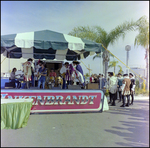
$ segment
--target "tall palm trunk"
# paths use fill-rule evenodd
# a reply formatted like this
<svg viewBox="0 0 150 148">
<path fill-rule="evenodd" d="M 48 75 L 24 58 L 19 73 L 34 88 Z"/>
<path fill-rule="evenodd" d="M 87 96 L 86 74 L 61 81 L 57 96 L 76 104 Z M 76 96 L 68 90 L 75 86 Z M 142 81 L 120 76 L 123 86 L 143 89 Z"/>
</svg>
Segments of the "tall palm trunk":
<svg viewBox="0 0 150 148">
<path fill-rule="evenodd" d="M 107 79 L 108 67 L 108 61 L 105 61 L 105 78 Z"/>
<path fill-rule="evenodd" d="M 110 55 L 108 51 L 106 49 L 103 53 L 102 57 L 103 59 L 103 71 L 105 75 L 106 80 L 107 79 L 108 67 L 108 63 L 110 59 Z"/>
<path fill-rule="evenodd" d="M 105 75 L 105 61 L 103 61 L 103 72 Z"/>
</svg>

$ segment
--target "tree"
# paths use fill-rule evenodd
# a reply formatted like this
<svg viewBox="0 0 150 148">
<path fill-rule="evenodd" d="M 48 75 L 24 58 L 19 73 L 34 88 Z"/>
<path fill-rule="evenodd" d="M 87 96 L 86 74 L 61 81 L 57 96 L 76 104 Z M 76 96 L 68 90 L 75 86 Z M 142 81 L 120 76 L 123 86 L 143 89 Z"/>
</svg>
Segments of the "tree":
<svg viewBox="0 0 150 148">
<path fill-rule="evenodd" d="M 146 84 L 147 91 L 149 88 L 149 79 L 148 81 L 149 75 L 149 71 L 148 73 L 149 67 L 149 22 L 146 16 L 142 16 L 136 23 L 137 23 L 137 28 L 136 28 L 139 32 L 139 33 L 135 38 L 134 46 L 141 46 L 145 49 L 146 55 L 145 53 L 146 65 L 147 72 L 146 76 L 147 86 Z"/>
<path fill-rule="evenodd" d="M 110 61 L 108 67 L 109 68 L 114 68 L 114 72 L 115 74 L 115 69 L 117 65 L 118 61 L 112 60 L 114 61 Z"/>
<path fill-rule="evenodd" d="M 112 45 L 117 41 L 118 41 L 120 37 L 125 38 L 126 32 L 131 30 L 133 31 L 135 26 L 135 22 L 132 21 L 128 22 L 127 21 L 122 24 L 117 26 L 117 27 L 113 29 L 109 32 L 107 32 L 102 28 L 99 26 L 95 26 L 91 27 L 87 26 L 83 26 L 75 27 L 70 33 L 69 31 L 69 35 L 73 35 L 73 36 L 82 38 L 97 42 L 103 44 L 103 45 L 107 50 L 107 48 L 110 44 Z M 110 53 L 106 50 L 105 49 L 102 55 L 103 61 L 103 73 L 105 73 L 105 77 L 107 77 L 108 63 L 110 59 Z M 98 54 L 92 59 L 95 59 L 95 57 L 101 57 L 100 54 Z"/>
<path fill-rule="evenodd" d="M 90 77 L 89 73 L 87 73 L 83 76 L 85 76 L 85 78 Z"/>
<path fill-rule="evenodd" d="M 119 65 L 117 66 L 120 68 L 118 72 L 119 73 L 123 74 L 124 73 L 121 66 Z"/>
</svg>

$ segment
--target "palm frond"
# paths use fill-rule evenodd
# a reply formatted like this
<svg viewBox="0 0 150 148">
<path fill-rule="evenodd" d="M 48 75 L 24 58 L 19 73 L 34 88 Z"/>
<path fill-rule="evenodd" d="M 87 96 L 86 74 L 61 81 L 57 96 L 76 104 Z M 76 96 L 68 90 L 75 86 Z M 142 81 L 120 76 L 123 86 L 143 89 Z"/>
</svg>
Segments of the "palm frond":
<svg viewBox="0 0 150 148">
<path fill-rule="evenodd" d="M 96 54 L 93 58 L 93 60 L 96 58 L 101 58 L 101 54 L 99 53 L 100 54 Z"/>
<path fill-rule="evenodd" d="M 108 35 L 110 37 L 108 39 L 112 45 L 113 45 L 121 36 L 123 40 L 124 40 L 126 33 L 126 32 L 130 31 L 134 31 L 136 26 L 136 21 L 135 23 L 132 19 L 129 23 L 129 21 L 126 21 L 120 25 L 119 25 L 111 31 L 110 32 Z"/>
<path fill-rule="evenodd" d="M 74 31 L 69 32 L 69 35 L 76 36 L 74 37 L 79 37 L 85 39 L 92 40 L 90 41 L 95 41 L 97 37 L 96 33 L 95 33 L 93 28 L 91 28 L 88 26 L 79 26 L 77 27 L 76 27 L 72 30 Z"/>
<path fill-rule="evenodd" d="M 139 34 L 135 37 L 134 46 L 139 46 L 140 45 L 144 47 L 146 50 L 148 48 L 149 44 L 149 24 L 148 20 L 146 16 L 142 16 L 138 21 L 137 19 L 137 23 L 136 21 L 138 28 L 137 28 L 139 32 Z"/>
</svg>

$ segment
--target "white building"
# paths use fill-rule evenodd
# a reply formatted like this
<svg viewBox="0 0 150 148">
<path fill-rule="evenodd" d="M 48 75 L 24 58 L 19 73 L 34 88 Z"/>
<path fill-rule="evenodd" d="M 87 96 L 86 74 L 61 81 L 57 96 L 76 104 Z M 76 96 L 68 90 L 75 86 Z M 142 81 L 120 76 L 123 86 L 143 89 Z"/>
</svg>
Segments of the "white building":
<svg viewBox="0 0 150 148">
<path fill-rule="evenodd" d="M 133 75 L 139 74 L 137 75 L 140 75 L 142 77 L 146 77 L 146 68 L 133 67 L 129 67 L 132 69 L 130 70 L 129 69 L 129 74 L 131 72 L 132 73 L 134 72 L 130 71 L 133 70 L 136 74 Z"/>
</svg>

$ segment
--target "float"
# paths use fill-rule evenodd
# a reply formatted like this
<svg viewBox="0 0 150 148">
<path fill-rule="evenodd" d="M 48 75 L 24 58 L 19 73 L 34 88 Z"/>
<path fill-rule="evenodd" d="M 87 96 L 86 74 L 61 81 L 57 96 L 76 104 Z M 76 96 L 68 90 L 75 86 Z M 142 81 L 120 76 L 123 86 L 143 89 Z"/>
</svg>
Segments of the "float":
<svg viewBox="0 0 150 148">
<path fill-rule="evenodd" d="M 100 43 L 97 43 L 87 40 L 65 34 L 60 33 L 49 30 L 41 30 L 43 31 L 28 32 L 15 34 L 3 35 L 1 37 L 1 53 L 7 58 L 11 59 L 11 58 L 15 59 L 26 58 L 24 59 L 32 58 L 35 60 L 43 59 L 47 61 L 51 61 L 55 69 L 58 70 L 62 65 L 64 60 L 71 61 L 84 59 L 85 58 L 96 53 L 100 53 L 105 50 Z M 1 77 L 1 99 L 16 99 L 20 100 L 21 99 L 33 99 L 32 106 L 30 113 L 53 113 L 86 112 L 102 112 L 104 109 L 104 101 L 106 97 L 104 95 L 104 90 L 96 89 L 87 89 L 89 88 L 82 89 L 78 86 L 73 85 L 65 89 L 61 89 L 61 87 L 54 87 L 50 89 L 48 86 L 46 89 L 39 89 L 35 86 L 28 89 L 23 89 L 9 88 L 5 87 L 5 83 L 9 82 L 9 78 L 5 78 Z"/>
</svg>

